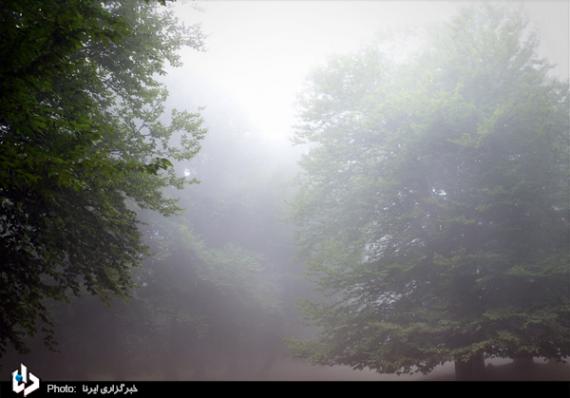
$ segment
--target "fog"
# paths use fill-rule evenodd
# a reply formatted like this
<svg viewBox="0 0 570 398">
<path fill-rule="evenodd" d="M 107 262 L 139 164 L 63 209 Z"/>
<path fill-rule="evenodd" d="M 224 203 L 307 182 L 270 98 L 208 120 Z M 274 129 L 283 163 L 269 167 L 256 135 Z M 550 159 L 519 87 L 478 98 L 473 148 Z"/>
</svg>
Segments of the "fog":
<svg viewBox="0 0 570 398">
<path fill-rule="evenodd" d="M 502 296 L 479 312 L 491 331 L 468 345 L 484 363 L 487 379 L 570 379 L 570 367 L 556 361 L 570 352 L 568 337 L 548 335 L 570 331 L 566 316 L 570 290 L 567 247 L 557 241 L 523 234 L 538 226 L 559 239 L 567 235 L 567 190 L 557 177 L 568 173 L 552 160 L 546 173 L 534 175 L 538 157 L 558 151 L 551 159 L 565 159 L 564 143 L 551 150 L 543 141 L 510 141 L 515 149 L 491 157 L 505 141 L 491 141 L 473 163 L 503 166 L 503 159 L 529 159 L 499 184 L 508 191 L 512 182 L 544 179 L 544 186 L 560 189 L 549 196 L 532 196 L 535 185 L 513 193 L 517 205 L 543 221 L 530 220 L 520 229 L 501 229 L 491 243 L 483 240 L 487 230 L 469 235 L 473 224 L 488 228 L 507 219 L 508 210 L 476 216 L 473 209 L 507 201 L 504 196 L 477 196 L 477 204 L 465 204 L 469 183 L 494 178 L 483 166 L 467 174 L 469 160 L 457 161 L 457 176 L 451 176 L 452 159 L 471 159 L 469 150 L 458 152 L 445 146 L 473 130 L 480 134 L 506 112 L 505 123 L 522 132 L 540 116 L 548 139 L 569 135 L 557 106 L 567 101 L 567 94 L 551 100 L 544 93 L 523 95 L 523 82 L 514 87 L 466 78 L 455 86 L 452 80 L 463 73 L 477 75 L 479 66 L 462 70 L 454 57 L 445 71 L 436 63 L 449 53 L 437 46 L 440 29 L 467 8 L 481 6 L 481 2 L 205 1 L 168 4 L 174 16 L 187 25 L 199 25 L 204 37 L 204 50 L 186 47 L 179 50 L 181 66 L 168 66 L 157 79 L 169 90 L 162 119 L 168 122 L 171 108 L 199 113 L 207 132 L 195 157 L 172 161 L 174 173 L 190 182 L 181 189 L 161 188 L 167 197 L 176 199 L 181 211 L 168 217 L 135 205 L 141 236 L 150 251 L 132 272 L 134 286 L 124 298 L 113 296 L 104 302 L 95 294 L 84 294 L 65 303 L 46 301 L 54 316 L 55 351 L 49 349 L 39 335 L 28 338 L 29 353 L 20 353 L 11 348 L 0 360 L 3 367 L 22 362 L 48 380 L 454 380 L 464 369 L 453 364 L 471 352 L 435 331 L 450 325 L 436 324 L 427 310 L 439 311 L 444 299 L 471 294 L 463 273 L 445 276 L 446 270 L 471 262 L 489 297 L 501 290 L 518 302 L 537 304 L 527 323 L 541 324 L 524 336 L 509 337 L 519 326 L 516 316 L 492 323 L 516 306 Z M 569 72 L 569 5 L 567 1 L 508 3 L 527 17 L 539 40 L 536 54 L 554 65 L 545 76 L 566 91 Z M 525 269 L 521 244 L 551 260 L 538 271 Z M 450 233 L 435 245 L 427 271 L 416 271 L 415 264 L 427 261 L 421 250 L 448 225 Z M 451 304 L 449 322 L 466 322 L 465 330 L 488 327 L 464 319 L 473 308 L 457 310 Z M 437 139 L 440 130 L 433 128 L 432 141 L 415 132 L 438 123 L 457 137 Z M 506 262 L 500 256 L 507 247 L 513 271 L 498 275 L 485 267 Z M 487 103 L 509 91 L 515 96 L 488 111 Z M 409 199 L 423 187 L 425 176 L 428 200 Z M 506 104 L 545 99 L 508 112 Z M 548 115 L 525 117 L 548 101 Z M 543 298 L 540 291 L 565 291 L 569 295 Z M 534 280 L 522 282 L 503 279 L 514 274 Z M 529 294 L 525 283 L 545 283 Z M 384 350 L 374 348 L 396 341 L 402 345 Z M 469 109 L 476 109 L 481 120 L 473 122 Z M 516 341 L 532 348 L 518 353 Z M 558 349 L 541 343 L 552 338 Z M 449 214 L 440 209 L 459 203 Z M 535 208 L 555 209 L 545 215 Z M 486 285 L 487 278 L 502 282 Z M 538 153 L 525 150 L 535 144 Z M 496 192 L 483 186 L 479 192 Z"/>
</svg>

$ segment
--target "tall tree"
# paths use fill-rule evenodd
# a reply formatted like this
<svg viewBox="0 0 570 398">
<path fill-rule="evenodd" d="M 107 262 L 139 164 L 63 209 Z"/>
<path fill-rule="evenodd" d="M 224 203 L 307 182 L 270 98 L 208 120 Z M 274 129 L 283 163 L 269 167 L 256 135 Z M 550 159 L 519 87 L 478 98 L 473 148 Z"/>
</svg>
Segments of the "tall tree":
<svg viewBox="0 0 570 398">
<path fill-rule="evenodd" d="M 137 227 L 136 207 L 149 208 L 168 215 L 177 210 L 176 202 L 162 195 L 162 188 L 169 186 L 181 187 L 185 180 L 176 176 L 170 162 L 192 158 L 199 149 L 199 142 L 205 133 L 199 114 L 173 111 L 169 123 L 164 123 L 163 113 L 166 91 L 156 78 L 165 72 L 165 64 L 178 65 L 176 50 L 182 46 L 202 49 L 202 37 L 198 28 L 181 26 L 167 9 L 153 2 L 133 1 L 9 1 L 0 4 L 0 187 L 0 356 L 10 344 L 23 351 L 23 338 L 43 328 L 50 339 L 50 319 L 45 306 L 46 300 L 63 300 L 86 291 L 103 297 L 126 294 L 131 286 L 131 269 L 139 263 L 145 251 Z"/>
<path fill-rule="evenodd" d="M 550 64 L 537 56 L 537 37 L 529 31 L 524 14 L 508 9 L 485 6 L 465 10 L 437 33 L 423 51 L 402 63 L 392 62 L 387 53 L 375 47 L 356 55 L 337 58 L 315 74 L 302 101 L 303 123 L 296 136 L 313 148 L 304 159 L 300 193 L 295 207 L 303 253 L 327 296 L 324 300 L 307 304 L 307 313 L 322 330 L 317 341 L 296 343 L 297 354 L 324 364 L 343 364 L 385 372 L 428 372 L 441 363 L 454 359 L 458 378 L 472 377 L 483 368 L 483 357 L 543 357 L 560 360 L 570 354 L 570 221 L 568 84 L 549 76 Z"/>
</svg>

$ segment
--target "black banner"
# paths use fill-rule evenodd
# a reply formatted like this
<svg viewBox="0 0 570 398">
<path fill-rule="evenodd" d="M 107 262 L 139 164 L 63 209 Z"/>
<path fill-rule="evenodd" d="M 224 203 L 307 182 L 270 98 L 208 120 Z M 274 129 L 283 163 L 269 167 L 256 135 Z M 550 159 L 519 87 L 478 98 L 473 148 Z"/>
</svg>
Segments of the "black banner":
<svg viewBox="0 0 570 398">
<path fill-rule="evenodd" d="M 41 380 L 38 388 L 32 391 L 28 390 L 26 397 L 100 397 L 104 396 L 143 397 L 162 397 L 179 396 L 184 397 L 205 393 L 210 394 L 222 393 L 239 394 L 256 390 L 265 395 L 269 394 L 312 393 L 312 388 L 320 397 L 331 389 L 331 393 L 352 396 L 358 394 L 360 389 L 372 390 L 375 395 L 386 397 L 390 395 L 405 396 L 416 393 L 420 397 L 432 396 L 432 394 L 448 393 L 457 396 L 461 394 L 484 394 L 488 396 L 516 396 L 557 397 L 570 398 L 570 382 L 443 382 L 437 381 L 387 382 L 383 381 L 375 382 L 240 382 L 233 381 L 223 382 L 204 381 L 200 382 L 134 381 L 91 381 L 87 382 L 69 381 L 45 381 Z M 12 391 L 19 384 L 3 380 L 0 384 L 0 398 L 24 397 L 24 390 L 17 392 Z"/>
</svg>

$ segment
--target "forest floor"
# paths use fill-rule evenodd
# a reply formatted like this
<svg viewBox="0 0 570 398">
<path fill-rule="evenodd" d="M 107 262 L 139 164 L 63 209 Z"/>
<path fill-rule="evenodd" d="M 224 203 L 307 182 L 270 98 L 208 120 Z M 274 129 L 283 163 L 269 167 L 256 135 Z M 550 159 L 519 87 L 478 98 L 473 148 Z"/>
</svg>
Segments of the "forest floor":
<svg viewBox="0 0 570 398">
<path fill-rule="evenodd" d="M 358 371 L 346 366 L 335 366 L 331 367 L 321 366 L 314 366 L 303 362 L 291 360 L 284 360 L 276 364 L 263 375 L 242 376 L 233 380 L 312 381 L 395 381 L 436 381 L 455 380 L 453 363 L 448 363 L 438 366 L 431 374 L 424 375 L 420 373 L 411 375 L 380 374 L 370 370 L 364 370 Z M 570 364 L 546 363 L 537 361 L 532 368 L 524 374 L 514 368 L 511 362 L 507 360 L 496 359 L 491 361 L 487 361 L 487 373 L 485 380 L 570 380 Z M 234 379 L 227 375 L 220 378 L 225 380 Z"/>
<path fill-rule="evenodd" d="M 410 375 L 380 374 L 370 370 L 355 370 L 347 366 L 315 366 L 299 360 L 289 359 L 280 359 L 269 368 L 261 371 L 257 368 L 246 365 L 234 367 L 232 371 L 222 368 L 215 371 L 210 371 L 198 376 L 189 369 L 181 369 L 174 377 L 171 372 L 167 378 L 163 375 L 151 374 L 143 372 L 125 375 L 124 379 L 133 380 L 174 380 L 219 381 L 451 381 L 455 380 L 454 366 L 451 361 L 437 367 L 430 373 L 426 375 L 420 373 Z M 532 367 L 524 372 L 515 369 L 511 361 L 504 359 L 486 360 L 486 374 L 483 380 L 496 381 L 502 380 L 525 381 L 570 381 L 570 363 L 549 363 L 537 360 Z M 121 380 L 108 373 L 91 373 L 87 380 Z"/>
</svg>

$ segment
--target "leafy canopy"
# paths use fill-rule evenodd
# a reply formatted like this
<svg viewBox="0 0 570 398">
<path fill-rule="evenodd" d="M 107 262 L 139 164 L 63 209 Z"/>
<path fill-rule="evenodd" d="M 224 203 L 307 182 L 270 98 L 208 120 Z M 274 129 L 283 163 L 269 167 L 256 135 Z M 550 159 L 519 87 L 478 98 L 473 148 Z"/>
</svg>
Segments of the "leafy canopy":
<svg viewBox="0 0 570 398">
<path fill-rule="evenodd" d="M 302 162 L 301 188 L 295 206 L 302 252 L 326 296 L 321 302 L 306 303 L 307 316 L 322 330 L 318 340 L 294 344 L 297 354 L 323 364 L 343 364 L 385 372 L 427 372 L 447 360 L 468 361 L 480 355 L 510 357 L 526 355 L 560 359 L 570 355 L 570 306 L 569 199 L 568 84 L 549 76 L 550 64 L 537 56 L 538 40 L 529 30 L 523 14 L 501 8 L 486 6 L 465 10 L 436 33 L 420 52 L 397 64 L 377 46 L 350 56 L 338 57 L 314 75 L 301 101 L 303 122 L 296 137 L 312 147 Z"/>
<path fill-rule="evenodd" d="M 198 28 L 181 26 L 166 8 L 148 1 L 35 1 L 7 0 L 0 7 L 0 179 L 0 355 L 9 344 L 23 350 L 23 336 L 35 333 L 41 325 L 48 333 L 50 320 L 43 303 L 48 299 L 61 300 L 85 290 L 102 297 L 125 294 L 131 285 L 130 271 L 141 259 L 145 251 L 137 229 L 136 207 L 147 208 L 168 215 L 177 210 L 175 201 L 163 195 L 162 188 L 169 186 L 182 187 L 184 179 L 176 176 L 172 162 L 192 158 L 199 149 L 199 141 L 205 134 L 199 114 L 173 110 L 169 122 L 162 116 L 167 92 L 157 80 L 167 64 L 178 65 L 177 49 L 183 45 L 202 50 L 202 36 Z"/>
</svg>

